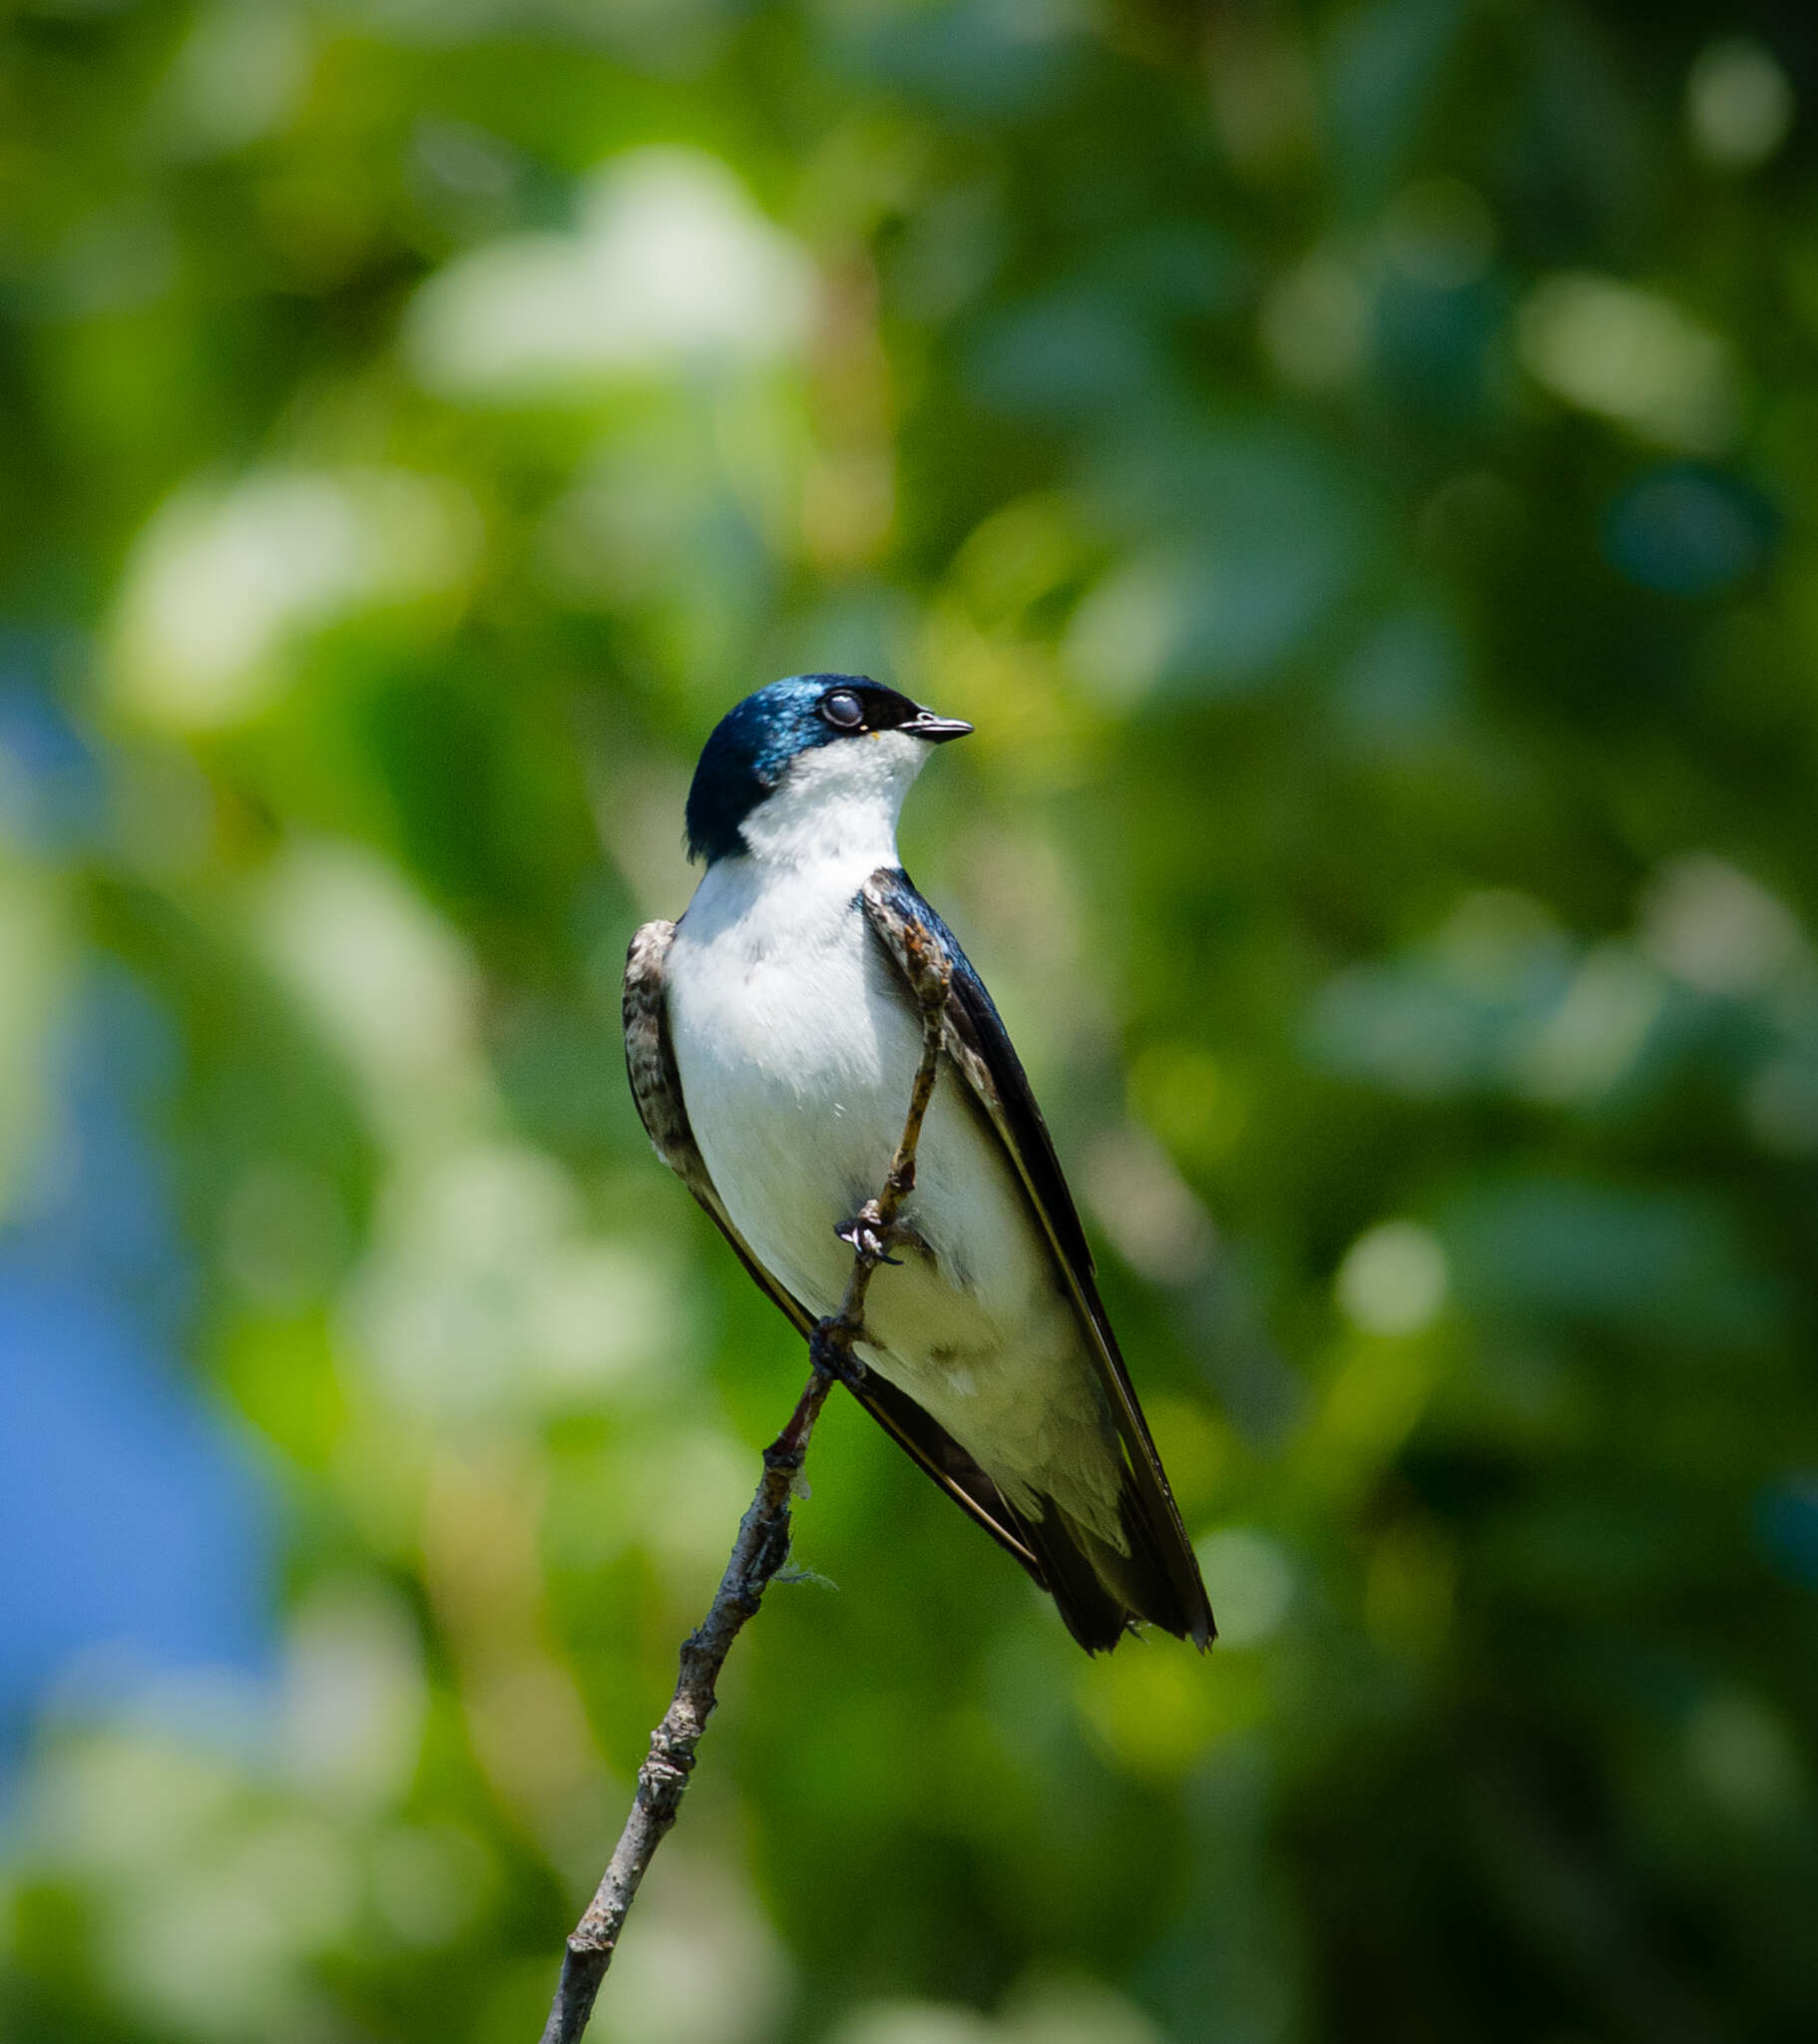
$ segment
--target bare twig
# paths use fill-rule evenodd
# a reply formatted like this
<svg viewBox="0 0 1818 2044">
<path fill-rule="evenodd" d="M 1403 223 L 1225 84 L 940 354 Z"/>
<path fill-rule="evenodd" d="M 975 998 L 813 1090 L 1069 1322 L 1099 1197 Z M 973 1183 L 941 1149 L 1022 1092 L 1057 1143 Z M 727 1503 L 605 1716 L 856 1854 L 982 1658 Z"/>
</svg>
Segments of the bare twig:
<svg viewBox="0 0 1818 2044">
<path fill-rule="evenodd" d="M 580 2044 L 634 1898 L 659 1844 L 676 1821 L 708 1717 L 715 1706 L 717 1679 L 734 1639 L 759 1607 L 764 1591 L 788 1556 L 790 1537 L 790 1501 L 818 1415 L 836 1380 L 863 1369 L 851 1349 L 862 1330 L 865 1299 L 873 1273 L 886 1257 L 902 1203 L 914 1186 L 916 1150 L 936 1080 L 950 975 L 946 961 L 925 931 L 910 926 L 905 940 L 915 991 L 923 1012 L 923 1043 L 903 1131 L 879 1196 L 862 1211 L 853 1234 L 854 1262 L 838 1313 L 819 1322 L 808 1339 L 813 1371 L 787 1424 L 763 1454 L 764 1473 L 741 1523 L 725 1570 L 705 1620 L 682 1645 L 677 1689 L 640 1772 L 634 1803 L 612 1859 L 582 1920 L 570 1937 L 542 2044 Z"/>
</svg>

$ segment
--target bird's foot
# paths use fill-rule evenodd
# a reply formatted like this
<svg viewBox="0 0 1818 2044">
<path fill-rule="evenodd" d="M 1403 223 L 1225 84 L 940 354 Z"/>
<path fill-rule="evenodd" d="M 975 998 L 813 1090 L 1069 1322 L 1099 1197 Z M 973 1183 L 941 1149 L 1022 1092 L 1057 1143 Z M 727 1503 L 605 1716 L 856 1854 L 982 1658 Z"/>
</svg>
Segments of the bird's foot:
<svg viewBox="0 0 1818 2044">
<path fill-rule="evenodd" d="M 835 1230 L 836 1238 L 870 1263 L 900 1267 L 903 1260 L 888 1253 L 891 1249 L 905 1245 L 924 1250 L 926 1246 L 914 1229 L 902 1223 L 884 1224 L 876 1202 L 868 1201 L 851 1222 Z"/>
<path fill-rule="evenodd" d="M 850 1331 L 833 1315 L 819 1321 L 809 1336 L 809 1354 L 813 1369 L 853 1389 L 865 1380 L 868 1367 L 853 1352 Z"/>
</svg>

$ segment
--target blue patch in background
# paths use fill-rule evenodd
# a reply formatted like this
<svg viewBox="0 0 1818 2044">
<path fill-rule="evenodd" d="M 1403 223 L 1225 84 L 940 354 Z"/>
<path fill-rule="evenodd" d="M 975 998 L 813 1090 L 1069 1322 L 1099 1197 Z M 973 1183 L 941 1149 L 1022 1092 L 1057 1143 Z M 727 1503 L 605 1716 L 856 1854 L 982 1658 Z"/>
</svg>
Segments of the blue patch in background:
<svg viewBox="0 0 1818 2044">
<path fill-rule="evenodd" d="M 195 1670 L 266 1674 L 273 1659 L 274 1526 L 271 1499 L 253 1461 L 182 1360 L 192 1321 L 194 1275 L 158 1157 L 139 1126 L 144 1109 L 172 1080 L 176 1058 L 164 1017 L 122 971 L 94 968 L 62 1045 L 56 1130 L 0 1237 L 0 1772 L 16 1766 L 43 1698 L 77 1664 L 99 1657 L 134 1681 Z M 95 806 L 95 763 L 48 694 L 0 676 L 0 717 L 17 811 L 23 786 L 39 852 L 78 851 Z"/>
</svg>

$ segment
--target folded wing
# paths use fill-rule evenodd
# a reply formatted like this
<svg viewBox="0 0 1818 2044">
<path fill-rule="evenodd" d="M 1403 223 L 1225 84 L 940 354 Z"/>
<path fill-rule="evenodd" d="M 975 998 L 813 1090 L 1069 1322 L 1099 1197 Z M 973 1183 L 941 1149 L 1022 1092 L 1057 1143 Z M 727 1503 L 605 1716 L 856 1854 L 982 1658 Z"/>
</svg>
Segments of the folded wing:
<svg viewBox="0 0 1818 2044">
<path fill-rule="evenodd" d="M 988 1114 L 1039 1218 L 1085 1333 L 1125 1454 L 1125 1486 L 1120 1515 L 1131 1549 L 1129 1578 L 1115 1586 L 1147 1618 L 1204 1649 L 1216 1631 L 1199 1570 L 1097 1287 L 1094 1263 L 1075 1204 L 1026 1074 L 988 992 L 951 932 L 899 868 L 879 868 L 861 889 L 860 902 L 878 939 L 910 984 L 905 937 L 918 924 L 942 945 L 952 969 L 943 1045 L 952 1065 Z M 1090 1647 L 1109 1645 L 1096 1611 L 1081 1612 L 1092 1638 L 1069 1616 L 1077 1637 Z M 1022 1527 L 1054 1578 L 1061 1573 L 1059 1555 L 1045 1553 L 1040 1526 Z"/>
</svg>

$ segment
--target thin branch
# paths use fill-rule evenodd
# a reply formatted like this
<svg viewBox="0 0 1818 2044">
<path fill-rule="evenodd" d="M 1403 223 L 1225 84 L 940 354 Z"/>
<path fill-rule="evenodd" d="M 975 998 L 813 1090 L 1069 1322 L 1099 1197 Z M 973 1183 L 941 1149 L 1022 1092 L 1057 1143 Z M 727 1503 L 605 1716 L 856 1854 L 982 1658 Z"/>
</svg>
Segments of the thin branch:
<svg viewBox="0 0 1818 2044">
<path fill-rule="evenodd" d="M 924 1016 L 922 1048 L 903 1131 L 879 1196 L 862 1210 L 853 1233 L 854 1262 L 838 1313 L 819 1322 L 808 1339 L 813 1371 L 787 1424 L 763 1454 L 764 1471 L 705 1619 L 682 1645 L 677 1689 L 640 1772 L 634 1803 L 615 1851 L 589 1907 L 568 1939 L 561 1977 L 541 2044 L 580 2044 L 634 1898 L 659 1844 L 677 1819 L 708 1717 L 715 1706 L 717 1679 L 734 1639 L 758 1608 L 765 1589 L 787 1558 L 790 1542 L 790 1502 L 818 1415 L 836 1380 L 863 1370 L 851 1349 L 862 1331 L 864 1304 L 874 1271 L 886 1259 L 902 1203 L 913 1187 L 919 1137 L 936 1081 L 951 972 L 926 931 L 911 925 L 904 935 L 913 986 Z"/>
</svg>

